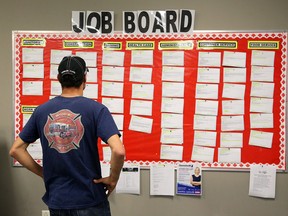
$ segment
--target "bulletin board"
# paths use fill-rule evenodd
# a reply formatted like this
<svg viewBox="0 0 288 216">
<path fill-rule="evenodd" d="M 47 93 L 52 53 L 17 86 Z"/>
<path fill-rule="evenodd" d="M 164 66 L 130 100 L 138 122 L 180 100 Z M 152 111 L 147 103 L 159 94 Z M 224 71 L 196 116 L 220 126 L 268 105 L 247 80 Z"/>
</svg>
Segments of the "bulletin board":
<svg viewBox="0 0 288 216">
<path fill-rule="evenodd" d="M 112 106 L 110 110 L 121 131 L 123 144 L 125 145 L 127 162 L 137 162 L 144 167 L 156 163 L 191 164 L 198 161 L 206 169 L 241 170 L 248 169 L 252 164 L 275 165 L 278 170 L 286 170 L 286 125 L 285 121 L 286 111 L 287 32 L 195 32 L 190 35 L 183 34 L 147 35 L 126 35 L 119 33 L 112 35 L 79 35 L 69 32 L 47 32 L 13 31 L 13 74 L 15 137 L 19 134 L 29 116 L 37 106 L 60 94 L 61 90 L 57 84 L 57 64 L 66 54 L 76 54 L 88 58 L 89 54 L 96 57 L 94 63 L 89 59 L 89 68 L 90 78 L 87 82 L 89 92 L 85 95 L 101 103 L 105 100 L 106 106 Z M 106 161 L 107 146 L 99 140 L 98 145 L 101 160 Z M 41 154 L 35 150 L 35 160 L 40 164 L 42 160 Z M 119 103 L 109 104 L 109 100 L 121 99 Z M 120 92 L 113 91 L 113 85 L 120 86 Z M 113 67 L 114 73 L 123 72 L 122 78 L 117 74 L 113 75 Z M 137 90 L 137 88 L 147 88 L 147 92 Z"/>
</svg>

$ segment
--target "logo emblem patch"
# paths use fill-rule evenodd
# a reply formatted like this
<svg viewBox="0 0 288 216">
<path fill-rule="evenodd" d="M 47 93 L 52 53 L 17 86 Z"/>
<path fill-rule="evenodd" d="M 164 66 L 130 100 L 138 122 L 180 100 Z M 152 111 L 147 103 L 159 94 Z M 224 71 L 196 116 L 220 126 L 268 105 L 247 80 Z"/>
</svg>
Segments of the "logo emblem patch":
<svg viewBox="0 0 288 216">
<path fill-rule="evenodd" d="M 84 132 L 84 128 L 81 121 L 81 114 L 75 114 L 69 110 L 65 109 L 49 115 L 46 123 L 44 127 L 44 134 L 48 141 L 50 148 L 54 148 L 60 153 L 66 153 L 73 149 L 77 149 L 80 148 L 80 142 L 83 136 Z"/>
</svg>

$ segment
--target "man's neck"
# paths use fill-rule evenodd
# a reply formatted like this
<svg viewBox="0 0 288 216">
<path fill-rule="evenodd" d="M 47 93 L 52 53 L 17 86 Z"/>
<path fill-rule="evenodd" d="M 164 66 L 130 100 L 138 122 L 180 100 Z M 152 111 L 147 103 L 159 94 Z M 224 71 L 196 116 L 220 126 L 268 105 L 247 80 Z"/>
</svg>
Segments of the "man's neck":
<svg viewBox="0 0 288 216">
<path fill-rule="evenodd" d="M 68 88 L 64 88 L 63 87 L 62 92 L 61 96 L 66 97 L 72 97 L 83 96 L 83 89 L 80 85 L 80 88 L 76 88 L 72 87 Z"/>
</svg>

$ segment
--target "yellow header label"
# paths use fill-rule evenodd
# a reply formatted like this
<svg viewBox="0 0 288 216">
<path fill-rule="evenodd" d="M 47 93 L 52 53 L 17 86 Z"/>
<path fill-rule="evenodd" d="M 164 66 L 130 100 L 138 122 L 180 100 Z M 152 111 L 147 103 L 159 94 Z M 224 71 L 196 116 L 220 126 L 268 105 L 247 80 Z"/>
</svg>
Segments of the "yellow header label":
<svg viewBox="0 0 288 216">
<path fill-rule="evenodd" d="M 126 44 L 126 50 L 154 50 L 155 48 L 155 42 L 153 41 L 127 41 Z"/>
<path fill-rule="evenodd" d="M 279 41 L 248 41 L 248 49 L 279 49 Z"/>
<path fill-rule="evenodd" d="M 37 105 L 22 105 L 21 108 L 21 113 L 26 114 L 32 114 L 37 107 Z"/>
<path fill-rule="evenodd" d="M 26 38 L 22 38 L 21 41 L 21 46 L 26 46 L 41 47 L 45 47 L 46 45 L 46 39 L 36 39 Z"/>
<path fill-rule="evenodd" d="M 63 40 L 63 48 L 94 48 L 94 41 L 92 40 Z"/>
<path fill-rule="evenodd" d="M 122 50 L 122 42 L 103 42 L 102 47 L 103 50 Z"/>
<path fill-rule="evenodd" d="M 189 50 L 193 49 L 193 41 L 191 40 L 183 40 L 179 41 L 160 41 L 159 44 L 159 50 L 169 50 L 167 49 L 172 50 L 170 49 L 174 50 L 177 49 L 175 50 L 182 49 Z"/>
<path fill-rule="evenodd" d="M 197 49 L 237 49 L 238 47 L 238 42 L 236 41 L 226 41 L 208 40 L 200 40 L 198 41 L 197 42 Z"/>
</svg>

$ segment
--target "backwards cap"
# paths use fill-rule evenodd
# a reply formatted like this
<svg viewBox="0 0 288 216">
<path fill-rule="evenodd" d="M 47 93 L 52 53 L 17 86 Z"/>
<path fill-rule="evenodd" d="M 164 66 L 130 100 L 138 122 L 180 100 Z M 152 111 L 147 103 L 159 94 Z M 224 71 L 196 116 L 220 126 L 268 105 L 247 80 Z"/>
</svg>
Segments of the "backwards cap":
<svg viewBox="0 0 288 216">
<path fill-rule="evenodd" d="M 58 72 L 61 77 L 62 77 L 65 75 L 69 75 L 73 76 L 76 80 L 81 79 L 87 71 L 86 64 L 84 60 L 81 57 L 77 56 L 65 56 L 60 63 L 58 67 Z"/>
</svg>

